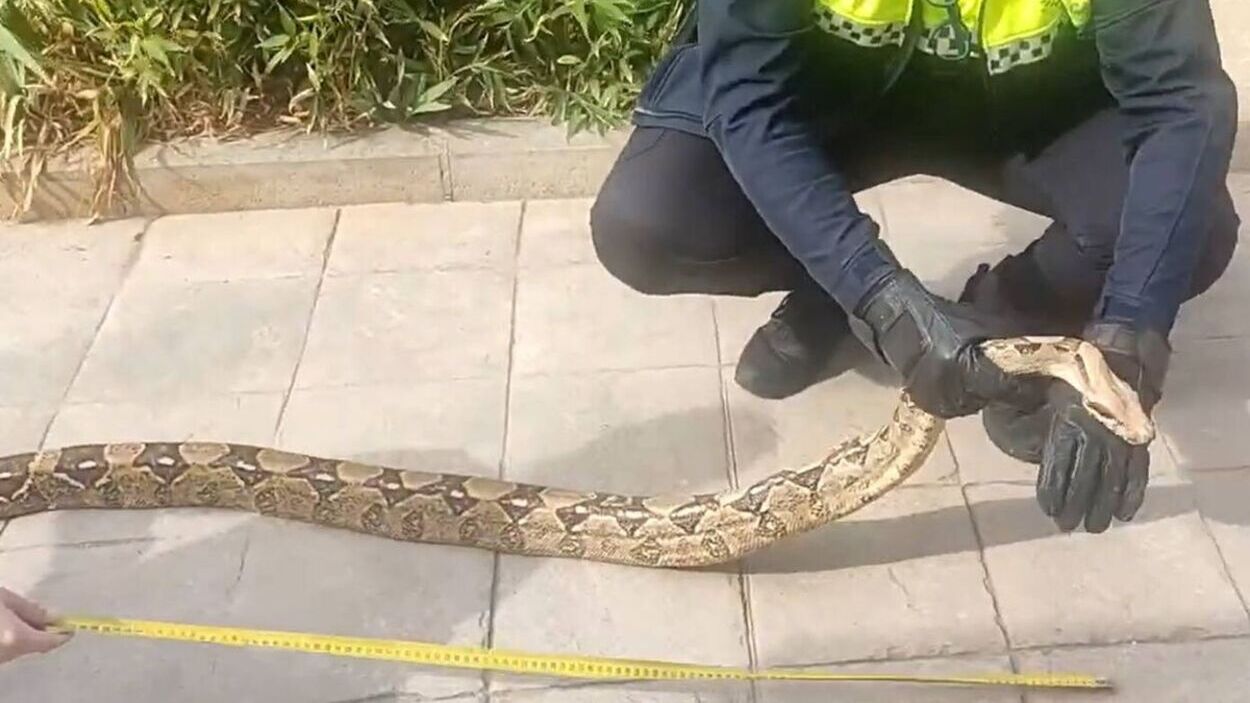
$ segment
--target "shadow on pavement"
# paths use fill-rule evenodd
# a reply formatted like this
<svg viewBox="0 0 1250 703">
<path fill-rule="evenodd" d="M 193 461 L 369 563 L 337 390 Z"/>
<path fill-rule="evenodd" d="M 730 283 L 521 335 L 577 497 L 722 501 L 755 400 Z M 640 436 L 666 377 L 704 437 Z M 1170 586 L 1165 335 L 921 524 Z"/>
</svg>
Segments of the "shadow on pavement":
<svg viewBox="0 0 1250 703">
<path fill-rule="evenodd" d="M 968 510 L 961 505 L 886 519 L 854 519 L 838 522 L 809 534 L 800 535 L 748 560 L 747 573 L 798 573 L 839 570 L 895 563 L 908 560 L 977 550 Z M 982 533 L 986 549 L 1044 539 L 1061 539 L 1065 537 L 1041 512 L 1030 491 L 1030 497 L 977 502 L 975 509 L 978 524 L 993 524 L 996 529 L 990 534 Z M 1162 485 L 1151 488 L 1141 514 L 1131 524 L 1146 524 L 1191 513 L 1195 510 L 1194 489 L 1188 485 Z M 1212 519 L 1250 526 L 1250 513 L 1237 515 L 1207 515 Z M 1125 523 L 1117 523 L 1112 530 L 1125 528 Z"/>
</svg>

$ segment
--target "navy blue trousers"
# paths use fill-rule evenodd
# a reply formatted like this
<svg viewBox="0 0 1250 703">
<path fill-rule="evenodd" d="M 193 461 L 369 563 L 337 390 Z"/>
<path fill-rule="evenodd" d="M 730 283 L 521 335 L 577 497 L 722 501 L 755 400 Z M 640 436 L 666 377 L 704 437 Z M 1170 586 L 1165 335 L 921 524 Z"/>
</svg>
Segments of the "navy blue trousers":
<svg viewBox="0 0 1250 703">
<path fill-rule="evenodd" d="M 1028 263 L 1011 270 L 1029 272 L 1013 283 L 1042 310 L 1093 310 L 1111 264 L 1128 180 L 1118 113 L 1111 107 L 1096 110 L 1046 144 L 1026 150 L 986 146 L 975 132 L 954 133 L 931 123 L 903 127 L 886 118 L 828 146 L 855 192 L 911 175 L 938 176 L 986 196 L 1048 218 L 1053 223 L 1015 259 Z M 660 295 L 686 293 L 753 296 L 772 291 L 793 290 L 810 282 L 805 271 L 765 225 L 728 170 L 714 145 L 706 138 L 668 129 L 640 128 L 633 133 L 606 180 L 593 207 L 591 221 L 594 244 L 603 265 L 620 280 L 641 292 Z M 1237 243 L 1239 220 L 1227 190 L 1221 196 L 1205 251 L 1193 279 L 1191 298 L 1206 291 L 1225 272 Z"/>
</svg>

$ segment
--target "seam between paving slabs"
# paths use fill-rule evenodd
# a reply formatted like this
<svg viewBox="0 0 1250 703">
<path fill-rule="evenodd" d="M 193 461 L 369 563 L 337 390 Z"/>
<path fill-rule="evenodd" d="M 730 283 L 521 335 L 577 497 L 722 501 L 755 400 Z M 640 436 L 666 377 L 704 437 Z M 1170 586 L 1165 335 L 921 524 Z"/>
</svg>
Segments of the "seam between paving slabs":
<svg viewBox="0 0 1250 703">
<path fill-rule="evenodd" d="M 1233 575 L 1222 548 L 1201 508 L 1201 504 L 1197 503 L 1196 508 L 1200 522 L 1206 535 L 1213 545 L 1220 560 L 1223 576 L 1232 588 L 1238 599 L 1247 617 L 1247 622 L 1250 623 L 1250 610 L 1243 592 Z"/>
<path fill-rule="evenodd" d="M 537 379 L 549 377 L 575 377 L 585 375 L 606 374 L 610 373 L 627 374 L 635 372 L 642 372 L 693 369 L 716 369 L 718 365 L 714 363 L 702 364 L 694 363 L 690 364 L 661 364 L 649 366 L 591 367 L 565 371 L 553 371 L 549 370 L 537 371 L 528 371 L 520 373 L 520 377 L 527 379 Z"/>
<path fill-rule="evenodd" d="M 514 237 L 513 258 L 511 269 L 512 280 L 510 308 L 510 325 L 505 378 L 502 433 L 497 471 L 497 478 L 505 481 L 510 438 L 515 351 L 517 332 L 517 296 L 519 285 L 519 260 L 528 209 L 527 202 L 521 201 Z M 495 623 L 502 556 L 496 552 L 492 557 L 492 572 L 483 645 L 489 649 L 494 647 Z M 483 700 L 489 703 L 492 697 L 490 684 L 492 680 L 491 672 L 482 672 Z"/>
<path fill-rule="evenodd" d="M 276 418 L 271 436 L 275 441 L 279 432 L 293 394 L 301 367 L 307 350 L 309 338 L 321 297 L 321 293 L 326 279 L 333 248 L 336 241 L 342 213 L 342 208 L 336 208 L 330 232 L 323 250 L 321 268 L 317 283 L 314 288 L 313 299 L 308 315 L 300 345 L 300 349 L 291 373 L 290 379 Z"/>
<path fill-rule="evenodd" d="M 978 561 L 981 567 L 983 576 L 983 585 L 991 600 L 995 624 L 999 631 L 1004 648 L 1009 652 L 1012 648 L 1011 639 L 1004 620 L 998 596 L 994 587 L 985 552 L 985 541 L 969 499 L 967 486 L 960 485 L 959 489 L 978 548 Z M 1014 657 L 1010 657 L 1012 670 L 1018 672 L 1017 664 Z M 952 456 L 955 460 L 957 473 L 959 470 L 959 462 L 952 449 Z"/>
<path fill-rule="evenodd" d="M 1009 651 L 970 651 L 941 656 L 927 654 L 882 658 L 869 657 L 830 661 L 816 661 L 787 664 L 778 668 L 787 670 L 798 669 L 829 668 L 868 664 L 881 664 L 955 660 L 979 657 L 1042 652 L 1083 650 L 1145 645 L 1185 645 L 1212 642 L 1244 642 L 1250 645 L 1250 634 L 1214 634 L 1205 636 L 1187 637 L 1134 637 L 1093 642 L 1064 643 L 1020 646 Z"/>
<path fill-rule="evenodd" d="M 38 441 L 38 449 L 44 449 L 52 427 L 66 403 L 72 388 L 77 381 L 88 357 L 97 342 L 101 330 L 115 307 L 118 298 L 129 280 L 145 246 L 150 228 L 158 218 L 148 218 L 136 236 L 128 256 L 122 267 L 122 271 L 105 307 L 95 324 L 92 335 L 81 355 L 71 377 L 65 386 L 61 396 Z"/>
<path fill-rule="evenodd" d="M 1214 642 L 1242 642 L 1250 644 L 1250 635 L 1241 634 L 1237 635 L 1219 634 L 1207 636 L 1187 637 L 1130 638 L 1084 643 L 1069 643 L 1023 646 L 1012 651 L 1017 654 L 1116 648 L 1130 646 L 1134 647 L 1144 645 L 1176 646 L 1193 645 Z"/>
<path fill-rule="evenodd" d="M 723 445 L 730 488 L 736 490 L 740 484 L 735 447 L 733 426 L 721 340 L 717 307 L 713 301 L 708 301 L 710 307 L 713 331 L 713 340 L 716 352 L 718 386 L 722 411 Z M 745 560 L 739 559 L 736 568 L 745 634 L 749 668 L 753 670 L 758 666 L 758 651 L 752 607 L 750 579 L 746 571 Z M 754 703 L 759 700 L 758 682 L 750 681 L 749 686 L 749 700 Z"/>
</svg>

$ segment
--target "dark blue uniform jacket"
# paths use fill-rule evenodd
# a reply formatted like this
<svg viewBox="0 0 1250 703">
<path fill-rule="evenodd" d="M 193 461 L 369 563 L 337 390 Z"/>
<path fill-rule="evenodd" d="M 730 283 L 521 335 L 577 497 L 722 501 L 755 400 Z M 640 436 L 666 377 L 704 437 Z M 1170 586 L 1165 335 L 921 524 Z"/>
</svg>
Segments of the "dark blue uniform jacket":
<svg viewBox="0 0 1250 703">
<path fill-rule="evenodd" d="M 861 116 L 889 89 L 910 52 L 903 49 L 861 49 L 824 34 L 810 22 L 811 0 L 700 0 L 692 33 L 678 41 L 646 85 L 634 116 L 637 124 L 678 129 L 710 138 L 763 219 L 816 280 L 850 311 L 892 267 L 869 245 L 877 235 L 877 225 L 858 209 L 837 164 L 821 146 Z M 1227 176 L 1237 122 L 1236 89 L 1222 67 L 1208 0 L 1092 0 L 1095 21 L 1083 36 L 1064 37 L 1048 61 L 985 80 L 994 129 L 985 138 L 1020 144 L 1021 149 L 1098 104 L 1088 96 L 1100 93 L 1126 117 L 1122 146 L 1131 171 L 1119 237 L 1105 290 L 1094 316 L 1170 331 L 1209 230 L 1209 211 Z"/>
</svg>

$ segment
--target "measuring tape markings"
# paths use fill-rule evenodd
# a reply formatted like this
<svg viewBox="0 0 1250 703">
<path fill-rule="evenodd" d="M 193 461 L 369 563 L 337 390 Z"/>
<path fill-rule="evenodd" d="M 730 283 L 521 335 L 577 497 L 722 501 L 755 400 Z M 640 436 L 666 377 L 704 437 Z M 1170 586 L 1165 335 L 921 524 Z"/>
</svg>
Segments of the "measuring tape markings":
<svg viewBox="0 0 1250 703">
<path fill-rule="evenodd" d="M 456 668 L 589 679 L 652 680 L 722 680 L 831 682 L 883 682 L 1036 688 L 1109 689 L 1112 685 L 1104 678 L 1075 674 L 1000 674 L 978 675 L 845 674 L 779 669 L 753 671 L 746 669 L 654 661 L 568 655 L 553 655 L 404 641 L 115 618 L 76 616 L 61 619 L 57 624 L 60 629 L 104 635 L 283 650 Z"/>
</svg>

